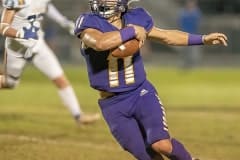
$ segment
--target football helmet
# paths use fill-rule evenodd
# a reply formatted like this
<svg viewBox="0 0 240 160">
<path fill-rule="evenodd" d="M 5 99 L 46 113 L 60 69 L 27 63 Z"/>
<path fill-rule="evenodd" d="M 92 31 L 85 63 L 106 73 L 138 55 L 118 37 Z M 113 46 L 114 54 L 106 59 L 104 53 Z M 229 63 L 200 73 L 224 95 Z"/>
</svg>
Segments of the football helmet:
<svg viewBox="0 0 240 160">
<path fill-rule="evenodd" d="M 103 17 L 105 18 L 109 18 L 118 14 L 126 11 L 128 7 L 128 1 L 130 0 L 89 0 L 89 2 L 90 8 L 93 13 L 98 14 Z"/>
</svg>

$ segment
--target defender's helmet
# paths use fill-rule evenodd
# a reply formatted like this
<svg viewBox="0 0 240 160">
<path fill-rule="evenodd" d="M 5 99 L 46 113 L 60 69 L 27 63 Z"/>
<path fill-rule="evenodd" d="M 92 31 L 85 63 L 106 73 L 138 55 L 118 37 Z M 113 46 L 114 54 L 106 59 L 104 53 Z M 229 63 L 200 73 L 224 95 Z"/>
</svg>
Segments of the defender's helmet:
<svg viewBox="0 0 240 160">
<path fill-rule="evenodd" d="M 92 12 L 100 15 L 105 18 L 109 18 L 118 14 L 126 11 L 128 6 L 128 0 L 90 0 L 89 3 L 90 7 Z"/>
</svg>

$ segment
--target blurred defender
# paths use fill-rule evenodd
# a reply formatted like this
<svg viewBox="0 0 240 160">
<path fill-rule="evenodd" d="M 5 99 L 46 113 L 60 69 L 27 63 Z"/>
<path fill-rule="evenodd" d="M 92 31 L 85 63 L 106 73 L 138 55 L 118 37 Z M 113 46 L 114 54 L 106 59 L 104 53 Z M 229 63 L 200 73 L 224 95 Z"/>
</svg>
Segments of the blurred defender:
<svg viewBox="0 0 240 160">
<path fill-rule="evenodd" d="M 41 28 L 41 22 L 45 14 L 56 22 L 61 26 L 69 30 L 73 35 L 73 28 L 74 24 L 63 16 L 59 12 L 51 2 L 51 0 L 3 0 L 2 3 L 4 8 L 2 14 L 0 30 L 2 35 L 7 37 L 5 41 L 5 62 L 4 75 L 0 75 L 0 88 L 5 88 L 12 89 L 18 84 L 26 62 L 30 61 L 57 86 L 59 95 L 61 98 L 64 104 L 70 111 L 74 118 L 81 124 L 86 124 L 94 122 L 99 119 L 99 114 L 83 114 L 81 110 L 77 99 L 72 87 L 65 76 L 62 68 L 53 52 L 47 45 L 43 38 L 45 34 Z"/>
<path fill-rule="evenodd" d="M 167 45 L 180 45 L 182 46 L 207 44 L 212 45 L 218 44 L 227 45 L 226 41 L 227 37 L 223 34 L 219 33 L 214 33 L 203 36 L 190 34 L 175 30 L 165 30 L 155 27 L 151 16 L 142 8 L 128 8 L 129 0 L 89 0 L 92 13 L 85 13 L 81 15 L 76 22 L 75 34 L 81 39 L 81 47 L 82 55 L 85 57 L 88 69 L 88 74 L 91 86 L 100 92 L 101 97 L 99 104 L 103 115 L 113 135 L 123 148 L 128 151 L 139 160 L 156 160 L 162 159 L 161 154 L 165 155 L 171 160 L 190 160 L 194 159 L 180 142 L 169 135 L 165 111 L 157 92 L 151 83 L 147 80 L 143 64 L 139 50 L 131 56 L 120 58 L 112 55 L 110 51 L 118 47 L 132 39 L 138 39 L 141 47 L 145 40 L 155 40 Z"/>
</svg>

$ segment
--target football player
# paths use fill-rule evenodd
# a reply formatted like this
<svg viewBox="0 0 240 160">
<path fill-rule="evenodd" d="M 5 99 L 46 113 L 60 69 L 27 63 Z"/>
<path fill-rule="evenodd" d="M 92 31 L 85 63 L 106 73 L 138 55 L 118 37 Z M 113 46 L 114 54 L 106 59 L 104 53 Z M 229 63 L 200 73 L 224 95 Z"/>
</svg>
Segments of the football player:
<svg viewBox="0 0 240 160">
<path fill-rule="evenodd" d="M 2 35 L 6 37 L 5 44 L 5 49 L 6 53 L 4 63 L 5 61 L 4 75 L 0 75 L 0 88 L 5 88 L 12 89 L 18 84 L 24 68 L 25 64 L 30 61 L 55 84 L 58 89 L 58 93 L 64 104 L 68 108 L 72 115 L 79 124 L 88 124 L 94 122 L 99 119 L 99 114 L 84 114 L 81 109 L 73 89 L 71 85 L 64 74 L 63 70 L 58 61 L 53 51 L 49 48 L 44 39 L 44 32 L 40 26 L 45 14 L 56 22 L 61 26 L 67 29 L 73 34 L 74 23 L 62 15 L 49 0 L 3 0 L 2 4 L 4 8 L 2 12 L 0 31 Z"/>
<path fill-rule="evenodd" d="M 152 17 L 142 8 L 129 8 L 128 0 L 90 0 L 89 2 L 92 13 L 82 13 L 76 22 L 75 35 L 81 39 L 81 52 L 86 60 L 89 78 L 91 87 L 99 91 L 101 97 L 98 102 L 102 111 L 104 117 L 113 135 L 123 148 L 128 151 L 139 160 L 163 159 L 161 157 L 162 153 L 171 160 L 192 160 L 192 157 L 183 144 L 176 139 L 170 136 L 166 119 L 166 114 L 157 92 L 151 83 L 147 80 L 142 59 L 139 50 L 131 55 L 123 58 L 112 56 L 111 51 L 125 43 L 134 39 L 138 39 L 140 48 L 143 45 L 145 40 L 153 40 L 168 45 L 188 46 L 193 45 L 227 45 L 227 37 L 221 33 L 213 33 L 205 35 L 196 35 L 190 34 L 176 30 L 164 30 L 154 26 Z"/>
</svg>

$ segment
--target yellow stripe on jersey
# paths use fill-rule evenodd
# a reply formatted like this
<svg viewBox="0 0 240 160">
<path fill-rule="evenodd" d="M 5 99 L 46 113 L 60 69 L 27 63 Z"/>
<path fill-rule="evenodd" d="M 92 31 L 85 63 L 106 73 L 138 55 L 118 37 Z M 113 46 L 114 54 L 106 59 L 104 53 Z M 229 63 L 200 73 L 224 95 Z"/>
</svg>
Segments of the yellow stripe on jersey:
<svg viewBox="0 0 240 160">
<path fill-rule="evenodd" d="M 25 0 L 18 0 L 19 4 L 20 5 L 24 5 L 25 4 Z"/>
</svg>

